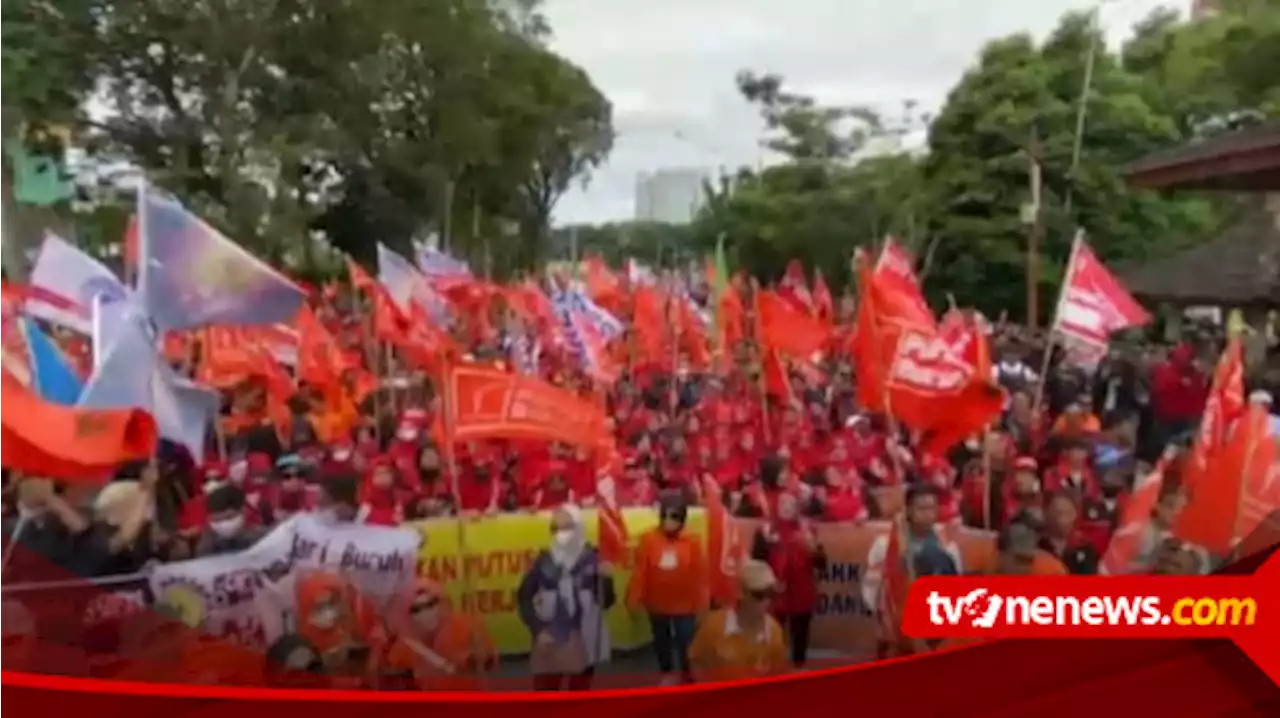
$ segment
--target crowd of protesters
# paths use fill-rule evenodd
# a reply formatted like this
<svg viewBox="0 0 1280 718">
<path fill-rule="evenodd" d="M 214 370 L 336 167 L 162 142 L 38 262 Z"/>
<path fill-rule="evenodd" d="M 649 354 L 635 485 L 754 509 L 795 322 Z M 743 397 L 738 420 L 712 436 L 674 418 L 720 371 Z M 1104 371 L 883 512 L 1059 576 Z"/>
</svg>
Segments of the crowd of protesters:
<svg viewBox="0 0 1280 718">
<path fill-rule="evenodd" d="M 5 476 L 5 584 L 79 576 L 96 578 L 141 572 L 148 564 L 241 552 L 294 513 L 315 512 L 334 520 L 386 525 L 454 516 L 469 520 L 506 512 L 551 511 L 551 540 L 516 593 L 520 615 L 533 638 L 532 668 L 541 689 L 583 689 L 608 650 L 590 614 L 620 602 L 649 616 L 660 670 L 666 680 L 732 678 L 786 670 L 805 663 L 818 577 L 826 557 L 813 525 L 890 518 L 880 489 L 900 486 L 913 576 L 970 572 L 940 527 L 963 525 L 999 531 L 1000 572 L 1097 574 L 1128 491 L 1170 447 L 1185 444 L 1204 410 L 1220 340 L 1209 332 L 1169 347 L 1148 342 L 1115 349 L 1090 372 L 1055 355 L 1043 363 L 1044 336 L 1012 325 L 992 327 L 993 380 L 1008 393 L 1000 422 L 939 458 L 916 452 L 914 438 L 888 416 L 862 413 L 855 398 L 856 367 L 837 351 L 813 367 L 793 367 L 786 392 L 766 392 L 748 340 L 728 372 L 696 372 L 677 359 L 668 366 L 629 366 L 606 396 L 624 469 L 614 482 L 621 507 L 657 507 L 660 526 L 637 539 L 633 577 L 623 591 L 585 539 L 581 511 L 596 501 L 596 463 L 588 451 L 554 443 L 507 440 L 467 442 L 444 453 L 433 430 L 441 408 L 430 382 L 392 359 L 377 388 L 366 393 L 354 421 L 336 422 L 322 396 L 304 385 L 290 402 L 286 425 L 267 418 L 263 388 L 252 380 L 227 392 L 220 430 L 210 437 L 207 461 L 197 464 L 184 449 L 163 441 L 155 461 L 121 467 L 117 478 L 97 492 L 65 486 L 48 477 Z M 424 579 L 386 616 L 377 615 L 331 576 L 299 587 L 300 629 L 274 643 L 258 681 L 289 685 L 364 685 L 374 663 L 381 688 L 467 688 L 475 672 L 497 662 L 497 653 L 479 622 L 448 606 L 440 586 Z M 741 572 L 739 601 L 705 616 L 710 599 L 696 578 L 707 558 L 699 541 L 683 531 L 689 507 L 703 504 L 710 484 L 734 515 L 762 519 Z M 171 675 L 178 651 L 196 651 L 220 680 L 253 662 L 232 648 L 185 634 L 162 609 L 137 619 L 150 681 Z M 1176 573 L 1204 572 L 1222 559 L 1175 540 L 1169 531 L 1183 500 L 1174 461 L 1134 571 Z M 315 310 L 338 337 L 358 337 L 366 318 L 348 302 L 325 295 Z M 467 347 L 475 361 L 508 361 L 509 336 L 500 331 Z M 548 352 L 542 372 L 558 385 L 587 383 L 580 371 Z M 1270 403 L 1268 378 L 1258 373 L 1250 400 Z M 862 590 L 872 606 L 878 573 L 870 570 Z M 5 629 L 23 624 L 20 614 L 6 602 Z"/>
</svg>

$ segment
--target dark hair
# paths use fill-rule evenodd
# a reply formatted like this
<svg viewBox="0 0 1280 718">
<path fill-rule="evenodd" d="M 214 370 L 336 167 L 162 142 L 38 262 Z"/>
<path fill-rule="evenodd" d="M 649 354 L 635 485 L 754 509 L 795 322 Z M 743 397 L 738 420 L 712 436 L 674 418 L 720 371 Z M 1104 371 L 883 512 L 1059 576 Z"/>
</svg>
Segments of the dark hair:
<svg viewBox="0 0 1280 718">
<path fill-rule="evenodd" d="M 683 490 L 665 490 L 659 493 L 659 515 L 664 518 L 669 517 L 676 517 L 682 522 L 687 518 L 688 504 L 687 498 Z"/>
<path fill-rule="evenodd" d="M 937 498 L 939 494 L 938 489 L 932 485 L 921 483 L 912 483 L 907 490 L 905 498 L 905 505 L 909 506 L 915 503 L 919 499 L 929 497 Z"/>
<path fill-rule="evenodd" d="M 246 502 L 244 492 L 239 488 L 232 485 L 223 485 L 210 492 L 206 497 L 206 507 L 209 514 L 221 513 L 227 511 L 242 511 Z"/>
<path fill-rule="evenodd" d="M 760 459 L 758 466 L 761 482 L 766 485 L 771 486 L 777 486 L 781 479 L 781 475 L 785 465 L 782 459 L 775 455 L 769 455 Z"/>
<path fill-rule="evenodd" d="M 1029 550 L 1035 548 L 1038 542 L 1038 531 L 1033 519 L 1020 513 L 1007 525 L 999 533 L 997 539 L 997 550 L 1003 552 L 1016 548 L 1023 550 Z"/>
<path fill-rule="evenodd" d="M 359 503 L 358 495 L 361 481 L 359 477 L 347 473 L 343 473 L 328 477 L 323 484 L 323 489 L 329 498 L 336 503 L 354 507 Z"/>
</svg>

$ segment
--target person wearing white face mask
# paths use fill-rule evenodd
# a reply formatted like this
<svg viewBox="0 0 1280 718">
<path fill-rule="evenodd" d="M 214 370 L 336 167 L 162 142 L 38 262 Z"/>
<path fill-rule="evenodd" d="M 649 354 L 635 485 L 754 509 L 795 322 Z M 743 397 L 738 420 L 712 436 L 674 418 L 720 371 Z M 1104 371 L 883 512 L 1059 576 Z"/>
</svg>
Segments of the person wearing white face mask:
<svg viewBox="0 0 1280 718">
<path fill-rule="evenodd" d="M 263 535 L 259 531 L 245 525 L 245 495 L 239 488 L 231 485 L 223 485 L 210 492 L 206 497 L 207 516 L 206 527 L 196 544 L 195 555 L 201 557 L 239 552 L 252 546 Z"/>
<path fill-rule="evenodd" d="M 553 513 L 551 525 L 552 540 L 550 548 L 539 554 L 517 590 L 517 605 L 520 618 L 529 630 L 533 644 L 530 657 L 535 690 L 585 690 L 590 688 L 596 666 L 607 661 L 610 651 L 610 639 L 602 614 L 615 603 L 616 597 L 611 567 L 601 561 L 595 548 L 587 544 L 581 511 L 573 505 L 564 505 Z"/>
</svg>

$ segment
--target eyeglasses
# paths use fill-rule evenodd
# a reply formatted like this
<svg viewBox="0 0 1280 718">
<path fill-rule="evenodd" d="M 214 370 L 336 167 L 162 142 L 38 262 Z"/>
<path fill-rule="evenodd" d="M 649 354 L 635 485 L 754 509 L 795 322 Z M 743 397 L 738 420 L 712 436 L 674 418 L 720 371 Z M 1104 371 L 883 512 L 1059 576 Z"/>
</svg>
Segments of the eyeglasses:
<svg viewBox="0 0 1280 718">
<path fill-rule="evenodd" d="M 439 599 L 432 598 L 424 601 L 415 603 L 411 606 L 410 611 L 413 614 L 435 609 L 439 604 Z"/>
</svg>

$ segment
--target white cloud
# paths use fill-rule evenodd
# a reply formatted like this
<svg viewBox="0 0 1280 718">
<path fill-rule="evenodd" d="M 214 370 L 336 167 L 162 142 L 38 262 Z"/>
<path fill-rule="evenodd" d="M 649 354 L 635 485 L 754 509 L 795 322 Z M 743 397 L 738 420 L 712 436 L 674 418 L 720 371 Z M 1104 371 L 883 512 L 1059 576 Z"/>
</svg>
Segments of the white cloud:
<svg viewBox="0 0 1280 718">
<path fill-rule="evenodd" d="M 917 100 L 922 108 L 935 109 L 987 40 L 1025 30 L 1043 37 L 1067 10 L 1092 8 L 1091 0 L 546 0 L 544 9 L 554 32 L 553 48 L 586 69 L 614 104 L 617 141 L 608 163 L 597 171 L 586 190 L 573 190 L 557 207 L 557 222 L 598 221 L 631 218 L 636 174 L 671 166 L 729 167 L 758 164 L 764 157 L 758 145 L 762 126 L 754 110 L 738 96 L 733 77 L 741 68 L 779 73 L 796 89 L 830 102 L 867 104 L 896 113 L 905 99 Z M 1153 8 L 1168 4 L 1185 10 L 1188 0 L 1109 0 L 1102 8 L 1102 22 L 1115 42 Z"/>
</svg>

